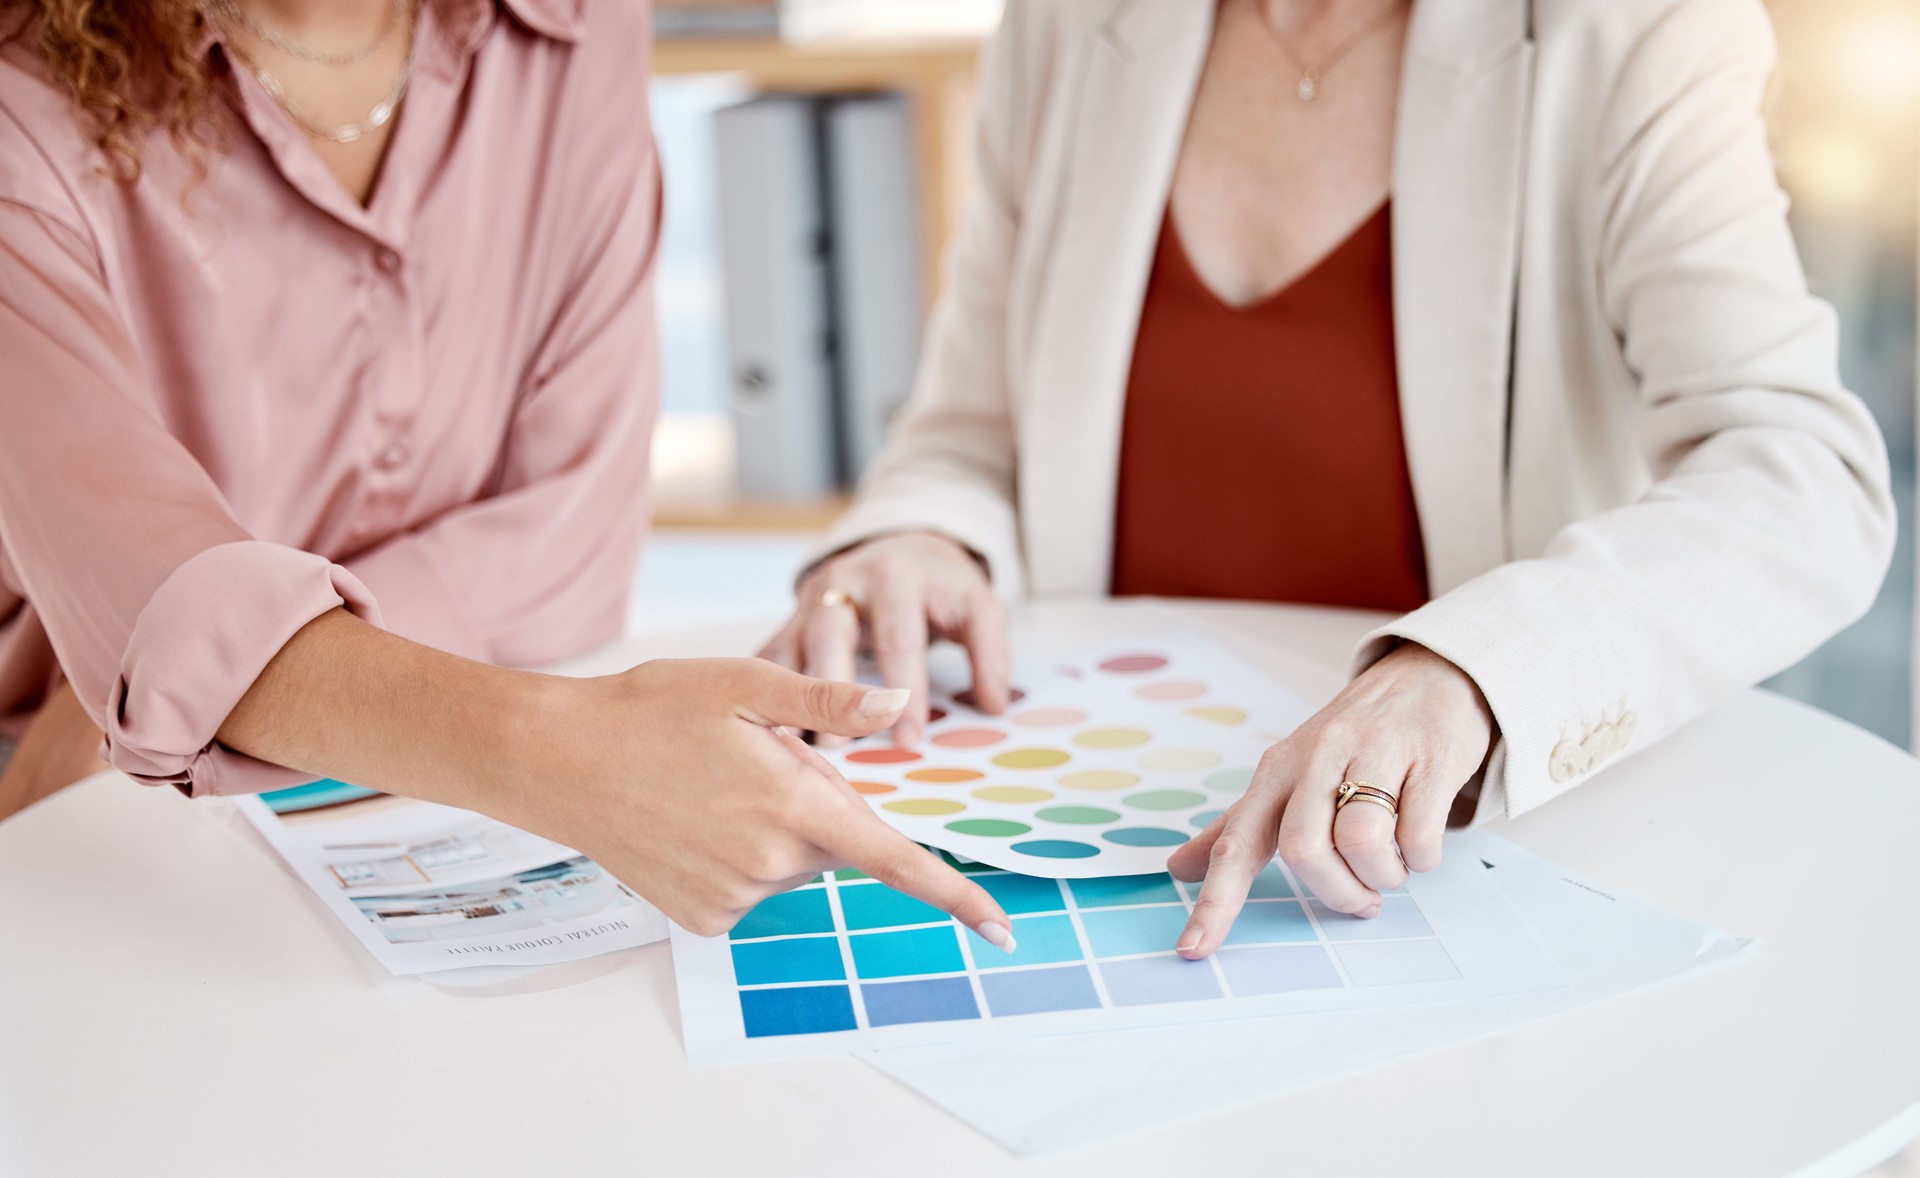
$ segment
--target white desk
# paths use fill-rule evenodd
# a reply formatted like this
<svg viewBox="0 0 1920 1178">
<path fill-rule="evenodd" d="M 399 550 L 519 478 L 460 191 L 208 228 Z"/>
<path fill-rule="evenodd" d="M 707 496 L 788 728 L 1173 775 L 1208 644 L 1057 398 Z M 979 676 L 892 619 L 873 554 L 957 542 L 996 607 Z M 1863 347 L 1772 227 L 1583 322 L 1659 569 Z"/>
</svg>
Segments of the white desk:
<svg viewBox="0 0 1920 1178">
<path fill-rule="evenodd" d="M 1852 1173 L 1896 1151 L 1920 1126 L 1920 764 L 1837 719 L 1755 692 L 1501 832 L 1565 865 L 1736 933 L 1766 940 L 1754 959 L 1558 1019 L 1183 1127 L 1023 1163 L 853 1059 L 691 1073 L 683 1065 L 668 950 L 659 945 L 603 960 L 571 987 L 509 997 L 458 996 L 383 973 L 247 832 L 172 793 L 99 778 L 0 826 L 0 1173 L 9 1177 L 130 1174 L 258 1175 L 761 1174 L 1386 1174 L 1563 1175 Z M 1058 606 L 1022 618 L 1027 642 L 1071 645 L 1186 621 L 1216 631 L 1311 699 L 1330 696 L 1366 615 L 1278 608 Z M 600 668 L 652 656 L 750 651 L 757 630 L 652 638 L 591 661 Z"/>
</svg>

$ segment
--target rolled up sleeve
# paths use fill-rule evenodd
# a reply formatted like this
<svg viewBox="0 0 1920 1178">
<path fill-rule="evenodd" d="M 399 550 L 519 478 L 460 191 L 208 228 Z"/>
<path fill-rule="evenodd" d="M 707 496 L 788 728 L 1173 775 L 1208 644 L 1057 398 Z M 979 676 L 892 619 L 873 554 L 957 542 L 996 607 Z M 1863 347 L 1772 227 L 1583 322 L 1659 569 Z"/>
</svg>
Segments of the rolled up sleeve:
<svg viewBox="0 0 1920 1178">
<path fill-rule="evenodd" d="M 223 749 L 215 733 L 264 667 L 292 635 L 314 618 L 343 605 L 378 625 L 373 597 L 347 569 L 298 549 L 259 541 L 242 528 L 206 470 L 167 428 L 155 406 L 143 364 L 84 233 L 54 212 L 0 199 L 0 349 L 7 371 L 0 383 L 0 544 L 80 700 L 103 730 L 108 762 L 147 784 L 174 784 L 197 795 L 257 792 L 301 781 L 302 775 Z"/>
</svg>

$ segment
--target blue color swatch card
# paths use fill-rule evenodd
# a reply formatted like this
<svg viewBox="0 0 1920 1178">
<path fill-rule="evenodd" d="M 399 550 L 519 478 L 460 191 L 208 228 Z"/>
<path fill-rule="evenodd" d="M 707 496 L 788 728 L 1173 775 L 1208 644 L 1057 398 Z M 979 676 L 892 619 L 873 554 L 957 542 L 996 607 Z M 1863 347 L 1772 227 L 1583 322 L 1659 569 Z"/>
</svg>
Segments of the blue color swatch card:
<svg viewBox="0 0 1920 1178">
<path fill-rule="evenodd" d="M 1199 890 L 1162 874 L 1060 880 L 1010 873 L 972 862 L 963 866 L 1011 915 L 1019 950 L 1006 955 L 937 910 L 853 871 L 835 872 L 761 903 L 726 937 L 702 938 L 674 928 L 673 951 L 687 1053 L 693 1066 L 830 1055 L 877 1048 L 1328 1010 L 1409 1005 L 1557 988 L 1567 984 L 1558 966 L 1541 950 L 1477 858 L 1451 855 L 1443 866 L 1387 896 L 1382 914 L 1368 921 L 1336 914 L 1313 902 L 1278 864 L 1266 869 L 1224 947 L 1208 960 L 1190 963 L 1172 952 Z"/>
</svg>

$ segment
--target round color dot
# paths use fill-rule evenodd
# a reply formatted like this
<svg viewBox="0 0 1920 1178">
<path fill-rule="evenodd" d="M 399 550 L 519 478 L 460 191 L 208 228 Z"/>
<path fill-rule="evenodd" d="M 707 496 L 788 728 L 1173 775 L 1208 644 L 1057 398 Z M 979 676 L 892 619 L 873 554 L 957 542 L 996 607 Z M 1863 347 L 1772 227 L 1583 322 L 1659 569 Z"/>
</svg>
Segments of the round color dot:
<svg viewBox="0 0 1920 1178">
<path fill-rule="evenodd" d="M 1006 739 L 1006 733 L 997 730 L 984 728 L 961 728 L 943 732 L 931 738 L 931 743 L 944 747 L 955 748 L 974 748 L 994 744 Z"/>
<path fill-rule="evenodd" d="M 965 769 L 928 768 L 911 771 L 906 774 L 907 779 L 919 782 L 937 784 L 951 784 L 977 780 L 985 775 L 977 771 Z"/>
<path fill-rule="evenodd" d="M 1124 804 L 1138 809 L 1157 810 L 1170 810 L 1181 809 L 1205 802 L 1205 794 L 1186 790 L 1152 790 L 1130 795 L 1122 800 Z"/>
<path fill-rule="evenodd" d="M 963 819 L 946 824 L 946 829 L 955 833 L 983 837 L 1012 837 L 1029 833 L 1033 828 L 1020 822 L 998 819 Z"/>
<path fill-rule="evenodd" d="M 1110 810 L 1093 807 L 1075 806 L 1057 806 L 1037 811 L 1036 817 L 1053 822 L 1078 825 L 1091 825 L 1116 821 L 1121 817 L 1118 813 Z"/>
<path fill-rule="evenodd" d="M 1086 712 L 1067 707 L 1032 708 L 1012 718 L 1013 724 L 1031 728 L 1049 728 L 1073 726 L 1086 722 L 1089 718 Z"/>
<path fill-rule="evenodd" d="M 1190 820 L 1191 824 L 1198 829 L 1205 829 L 1225 814 L 1225 810 L 1210 810 L 1193 815 Z"/>
<path fill-rule="evenodd" d="M 1208 775 L 1202 783 L 1209 789 L 1224 792 L 1242 793 L 1251 785 L 1254 773 L 1253 769 L 1226 769 Z"/>
<path fill-rule="evenodd" d="M 1138 847 L 1174 846 L 1187 842 L 1190 836 L 1182 832 L 1159 828 L 1133 827 L 1115 829 L 1103 832 L 1102 837 L 1108 841 L 1119 845 Z"/>
<path fill-rule="evenodd" d="M 898 748 L 880 747 L 855 750 L 845 755 L 847 760 L 852 763 L 865 764 L 896 764 L 921 760 L 921 755 L 914 751 Z"/>
<path fill-rule="evenodd" d="M 1155 750 L 1140 759 L 1141 766 L 1149 770 L 1160 772 L 1184 772 L 1210 768 L 1219 764 L 1221 759 L 1217 754 L 1204 750 L 1175 750 Z"/>
<path fill-rule="evenodd" d="M 1133 693 L 1138 698 L 1154 701 L 1173 702 L 1194 699 L 1206 694 L 1207 688 L 1204 684 L 1195 681 L 1174 679 L 1149 683 L 1135 689 Z"/>
<path fill-rule="evenodd" d="M 1012 844 L 1012 849 L 1034 857 L 1060 859 L 1077 859 L 1091 857 L 1098 854 L 1098 848 L 1088 844 L 1064 840 L 1050 840 L 1044 839 Z"/>
<path fill-rule="evenodd" d="M 865 781 L 851 781 L 850 783 L 857 792 L 866 795 L 878 795 L 896 792 L 896 787 L 889 784 Z"/>
<path fill-rule="evenodd" d="M 1133 654 L 1113 658 L 1100 663 L 1100 669 L 1109 673 L 1122 674 L 1137 674 L 1159 670 L 1167 665 L 1168 660 L 1160 656 L 1148 654 Z"/>
<path fill-rule="evenodd" d="M 985 801 L 1014 804 L 1029 804 L 1052 800 L 1054 795 L 1048 790 L 1029 787 L 1007 786 L 992 786 L 973 790 L 972 796 Z"/>
<path fill-rule="evenodd" d="M 1129 788 L 1140 783 L 1140 779 L 1136 774 L 1115 770 L 1094 770 L 1067 774 L 1060 779 L 1060 784 L 1067 788 L 1081 790 L 1108 791 Z"/>
<path fill-rule="evenodd" d="M 939 816 L 958 813 L 966 809 L 963 803 L 941 799 L 923 798 L 908 798 L 881 804 L 885 810 L 905 815 L 918 816 Z"/>
<path fill-rule="evenodd" d="M 1038 748 L 1026 748 L 1008 751 L 993 758 L 993 763 L 1004 768 L 1025 769 L 1035 769 L 1050 768 L 1067 762 L 1070 758 L 1066 752 L 1054 749 Z"/>
<path fill-rule="evenodd" d="M 981 710 L 978 698 L 971 689 L 956 693 L 953 697 L 953 701 L 975 710 Z M 1008 691 L 1008 703 L 1016 703 L 1025 698 L 1026 694 L 1023 690 L 1012 686 Z"/>
<path fill-rule="evenodd" d="M 1185 714 L 1209 722 L 1225 726 L 1239 725 L 1247 721 L 1248 713 L 1241 709 L 1223 706 L 1202 706 L 1185 709 Z"/>
<path fill-rule="evenodd" d="M 1145 730 L 1134 728 L 1105 728 L 1088 730 L 1073 737 L 1075 744 L 1088 748 L 1103 749 L 1135 747 L 1149 742 L 1152 736 Z"/>
</svg>

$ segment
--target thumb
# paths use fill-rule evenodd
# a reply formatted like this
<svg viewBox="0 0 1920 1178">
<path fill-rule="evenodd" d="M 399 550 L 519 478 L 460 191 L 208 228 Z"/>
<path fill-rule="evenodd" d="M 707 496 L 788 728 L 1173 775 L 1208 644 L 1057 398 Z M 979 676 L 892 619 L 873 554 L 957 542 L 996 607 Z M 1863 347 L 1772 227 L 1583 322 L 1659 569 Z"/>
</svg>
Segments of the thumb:
<svg viewBox="0 0 1920 1178">
<path fill-rule="evenodd" d="M 758 723 L 851 737 L 871 735 L 891 727 L 909 701 L 911 692 L 905 689 L 871 688 L 863 685 L 815 679 L 762 662 L 748 687 L 746 698 L 738 701 L 744 714 Z"/>
</svg>

